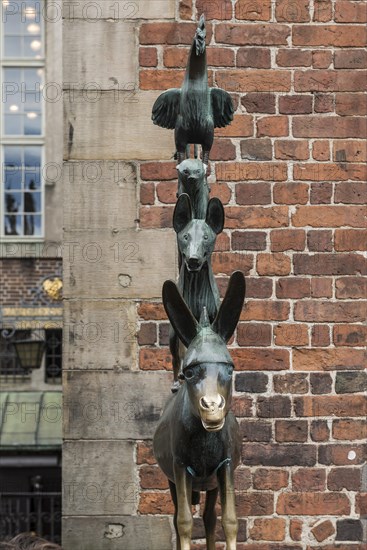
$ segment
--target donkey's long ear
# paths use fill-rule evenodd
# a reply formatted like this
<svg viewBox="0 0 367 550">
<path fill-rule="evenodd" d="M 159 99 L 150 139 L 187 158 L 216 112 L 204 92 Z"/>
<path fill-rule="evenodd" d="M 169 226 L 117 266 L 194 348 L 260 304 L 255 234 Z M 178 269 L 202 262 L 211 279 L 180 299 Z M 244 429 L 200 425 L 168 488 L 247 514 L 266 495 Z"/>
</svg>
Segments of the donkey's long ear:
<svg viewBox="0 0 367 550">
<path fill-rule="evenodd" d="M 164 281 L 162 292 L 163 304 L 168 317 L 176 333 L 187 348 L 197 334 L 199 325 L 184 301 L 180 293 L 176 284 L 170 280 Z"/>
<path fill-rule="evenodd" d="M 223 205 L 219 199 L 215 197 L 210 200 L 207 207 L 206 219 L 206 223 L 211 227 L 216 234 L 218 234 L 222 232 L 224 225 L 224 220 L 225 218 Z"/>
<path fill-rule="evenodd" d="M 216 317 L 212 325 L 213 330 L 217 333 L 227 342 L 233 334 L 239 320 L 245 296 L 246 285 L 244 276 L 241 271 L 235 271 L 232 275 L 229 282 L 226 293 Z"/>
<path fill-rule="evenodd" d="M 192 219 L 192 210 L 191 201 L 189 195 L 184 193 L 179 196 L 174 210 L 173 219 L 173 226 L 176 233 L 178 233 L 183 230 L 186 226 Z"/>
</svg>

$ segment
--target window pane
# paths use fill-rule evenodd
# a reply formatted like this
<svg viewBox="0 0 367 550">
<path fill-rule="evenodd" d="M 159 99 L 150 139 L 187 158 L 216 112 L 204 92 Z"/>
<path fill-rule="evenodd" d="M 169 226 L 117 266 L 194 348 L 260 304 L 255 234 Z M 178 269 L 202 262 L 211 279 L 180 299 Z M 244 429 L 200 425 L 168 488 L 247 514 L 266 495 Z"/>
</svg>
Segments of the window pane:
<svg viewBox="0 0 367 550">
<path fill-rule="evenodd" d="M 19 135 L 23 134 L 22 129 L 23 116 L 6 115 L 4 117 L 4 126 L 5 134 L 8 135 Z"/>
<path fill-rule="evenodd" d="M 40 212 L 41 210 L 41 194 L 37 192 L 25 192 L 24 195 L 24 212 L 29 213 L 33 213 Z"/>
<path fill-rule="evenodd" d="M 23 41 L 22 38 L 18 37 L 10 36 L 6 36 L 4 42 L 4 51 L 5 57 L 21 57 L 22 55 L 22 45 Z"/>
<path fill-rule="evenodd" d="M 4 232 L 6 236 L 22 236 L 23 234 L 22 220 L 22 216 L 16 215 L 5 215 L 5 219 Z"/>
<path fill-rule="evenodd" d="M 5 166 L 13 168 L 14 167 L 20 167 L 22 163 L 22 149 L 21 147 L 13 146 L 4 147 Z"/>
<path fill-rule="evenodd" d="M 24 218 L 24 234 L 27 236 L 41 236 L 41 216 L 39 215 L 25 215 Z"/>
<path fill-rule="evenodd" d="M 12 0 L 8 2 L 2 1 L 2 16 L 5 38 L 5 57 L 41 58 L 43 54 L 42 19 L 42 0 Z"/>
<path fill-rule="evenodd" d="M 40 189 L 40 169 L 26 169 L 24 175 L 25 183 L 24 187 L 31 190 L 34 189 Z"/>
<path fill-rule="evenodd" d="M 4 108 L 5 114 L 4 119 L 5 135 L 42 135 L 42 105 L 41 88 L 43 80 L 43 69 L 32 68 L 23 69 L 8 68 L 4 70 L 4 97 L 5 101 Z"/>
<path fill-rule="evenodd" d="M 22 207 L 22 193 L 15 192 L 13 193 L 5 193 L 5 211 L 8 213 L 14 213 L 21 212 L 23 208 Z"/>
<path fill-rule="evenodd" d="M 7 190 L 21 189 L 22 185 L 22 172 L 20 168 L 18 167 L 19 168 L 11 169 L 6 169 L 4 174 L 5 188 Z"/>
</svg>

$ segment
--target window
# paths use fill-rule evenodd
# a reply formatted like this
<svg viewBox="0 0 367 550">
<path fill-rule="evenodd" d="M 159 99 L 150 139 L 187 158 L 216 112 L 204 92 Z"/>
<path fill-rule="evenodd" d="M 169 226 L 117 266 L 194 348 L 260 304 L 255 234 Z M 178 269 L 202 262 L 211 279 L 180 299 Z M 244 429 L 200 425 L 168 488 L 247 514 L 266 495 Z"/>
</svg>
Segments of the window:
<svg viewBox="0 0 367 550">
<path fill-rule="evenodd" d="M 62 329 L 45 329 L 45 336 L 46 345 L 45 356 L 45 382 L 51 384 L 61 384 L 62 366 Z"/>
<path fill-rule="evenodd" d="M 0 156 L 1 164 L 0 237 L 7 239 L 38 239 L 44 237 L 44 184 L 42 176 L 42 167 L 44 163 L 44 107 L 42 93 L 44 82 L 45 61 L 44 52 L 44 27 L 42 13 L 42 0 L 1 0 L 2 6 L 0 53 L 1 63 L 1 143 Z"/>
</svg>

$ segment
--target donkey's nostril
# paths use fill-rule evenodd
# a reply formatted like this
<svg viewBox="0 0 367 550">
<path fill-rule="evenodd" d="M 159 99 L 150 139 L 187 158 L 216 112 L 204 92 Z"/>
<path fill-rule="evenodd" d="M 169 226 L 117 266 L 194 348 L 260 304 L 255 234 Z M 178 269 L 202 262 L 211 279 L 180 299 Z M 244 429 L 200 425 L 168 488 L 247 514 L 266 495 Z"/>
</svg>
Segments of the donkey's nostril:
<svg viewBox="0 0 367 550">
<path fill-rule="evenodd" d="M 206 400 L 203 396 L 200 400 L 200 404 L 203 409 L 210 409 L 210 403 L 206 401 Z"/>
</svg>

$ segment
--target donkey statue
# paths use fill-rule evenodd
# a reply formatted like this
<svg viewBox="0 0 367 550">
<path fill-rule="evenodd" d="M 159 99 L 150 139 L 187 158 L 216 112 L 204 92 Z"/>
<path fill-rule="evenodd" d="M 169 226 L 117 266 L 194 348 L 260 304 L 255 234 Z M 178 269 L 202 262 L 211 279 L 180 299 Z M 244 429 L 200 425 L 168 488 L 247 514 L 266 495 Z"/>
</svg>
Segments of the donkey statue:
<svg viewBox="0 0 367 550">
<path fill-rule="evenodd" d="M 213 198 L 208 202 L 205 219 L 194 219 L 190 198 L 187 194 L 183 193 L 179 197 L 174 211 L 173 220 L 174 229 L 177 234 L 177 240 L 181 263 L 178 285 L 183 297 L 194 317 L 199 320 L 204 307 L 206 307 L 209 319 L 212 323 L 217 313 L 220 302 L 220 296 L 211 265 L 211 255 L 214 249 L 217 235 L 222 232 L 224 224 L 224 210 L 221 201 L 217 198 Z M 174 379 L 173 391 L 179 387 L 178 381 L 183 353 L 177 335 L 171 327 L 170 336 L 170 349 L 172 356 Z"/>
<path fill-rule="evenodd" d="M 215 550 L 216 504 L 219 487 L 222 509 L 222 522 L 228 550 L 235 550 L 238 526 L 235 509 L 234 470 L 240 461 L 240 437 L 238 423 L 229 408 L 231 402 L 233 363 L 226 346 L 237 325 L 245 297 L 245 282 L 243 274 L 238 271 L 231 276 L 225 297 L 215 318 L 211 325 L 205 307 L 199 323 L 191 313 L 174 282 L 166 281 L 163 286 L 163 303 L 168 317 L 176 333 L 187 348 L 183 363 L 184 382 L 178 391 L 169 398 L 157 427 L 153 441 L 154 454 L 160 467 L 168 478 L 171 494 L 175 507 L 174 523 L 177 537 L 177 550 L 190 550 L 190 544 L 193 521 L 191 511 L 191 504 L 197 504 L 200 499 L 200 491 L 207 491 L 203 516 L 208 550 Z"/>
</svg>

